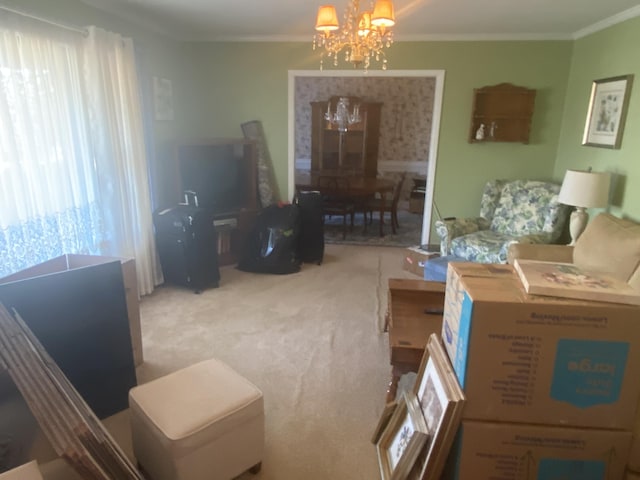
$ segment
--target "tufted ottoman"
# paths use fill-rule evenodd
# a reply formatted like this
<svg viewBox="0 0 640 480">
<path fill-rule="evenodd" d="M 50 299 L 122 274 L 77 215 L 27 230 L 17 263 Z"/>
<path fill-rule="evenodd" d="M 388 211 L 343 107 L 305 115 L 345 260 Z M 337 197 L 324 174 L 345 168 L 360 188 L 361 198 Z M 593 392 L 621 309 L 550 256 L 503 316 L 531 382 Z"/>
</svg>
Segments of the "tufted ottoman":
<svg viewBox="0 0 640 480">
<path fill-rule="evenodd" d="M 260 470 L 264 446 L 264 421 L 263 396 L 259 389 L 222 362 L 212 359 L 188 367 L 129 390 L 129 400 L 134 454 L 142 470 L 154 480 L 229 480 L 247 470 L 256 473 Z"/>
</svg>

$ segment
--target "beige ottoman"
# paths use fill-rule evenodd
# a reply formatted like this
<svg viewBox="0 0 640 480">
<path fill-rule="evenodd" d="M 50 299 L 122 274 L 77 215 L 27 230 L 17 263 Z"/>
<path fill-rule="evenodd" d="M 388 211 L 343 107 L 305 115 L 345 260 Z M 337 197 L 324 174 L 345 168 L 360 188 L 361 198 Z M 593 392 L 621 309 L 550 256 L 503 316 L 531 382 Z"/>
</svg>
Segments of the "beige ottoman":
<svg viewBox="0 0 640 480">
<path fill-rule="evenodd" d="M 131 389 L 129 398 L 134 454 L 141 468 L 153 480 L 229 480 L 248 470 L 256 474 L 260 469 L 264 446 L 264 414 L 262 393 L 258 388 L 220 361 L 212 359 L 191 366 Z"/>
</svg>

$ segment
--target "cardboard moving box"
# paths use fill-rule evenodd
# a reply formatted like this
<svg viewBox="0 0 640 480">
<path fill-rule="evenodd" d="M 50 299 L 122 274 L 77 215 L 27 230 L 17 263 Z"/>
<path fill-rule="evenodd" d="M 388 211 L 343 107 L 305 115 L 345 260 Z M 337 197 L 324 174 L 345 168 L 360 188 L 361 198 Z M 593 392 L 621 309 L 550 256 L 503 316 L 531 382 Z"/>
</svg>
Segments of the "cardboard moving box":
<svg viewBox="0 0 640 480">
<path fill-rule="evenodd" d="M 450 454 L 447 472 L 444 477 L 448 480 L 489 479 L 512 480 L 528 479 L 545 480 L 567 479 L 584 480 L 620 479 L 624 477 L 631 436 L 630 432 L 610 430 L 572 428 L 512 423 L 480 422 L 465 420 L 462 424 L 455 444 Z"/>
<path fill-rule="evenodd" d="M 29 279 L 40 276 L 93 266 L 115 261 L 120 261 L 122 270 L 124 288 L 134 360 L 134 364 L 139 367 L 143 362 L 143 356 L 140 319 L 139 299 L 135 259 L 94 255 L 72 254 L 66 254 L 30 267 L 0 279 L 0 285 L 6 283 Z"/>
<path fill-rule="evenodd" d="M 405 256 L 403 262 L 403 269 L 423 278 L 424 274 L 424 263 L 430 259 L 439 256 L 439 252 L 428 251 L 423 249 L 419 246 L 412 246 L 414 247 L 409 247 L 404 250 Z"/>
<path fill-rule="evenodd" d="M 468 272 L 468 264 L 450 264 L 446 289 L 442 336 L 459 381 L 468 398 L 463 417 L 470 419 L 521 422 L 632 430 L 640 389 L 640 307 L 630 305 L 527 295 L 515 275 L 475 276 Z"/>
</svg>

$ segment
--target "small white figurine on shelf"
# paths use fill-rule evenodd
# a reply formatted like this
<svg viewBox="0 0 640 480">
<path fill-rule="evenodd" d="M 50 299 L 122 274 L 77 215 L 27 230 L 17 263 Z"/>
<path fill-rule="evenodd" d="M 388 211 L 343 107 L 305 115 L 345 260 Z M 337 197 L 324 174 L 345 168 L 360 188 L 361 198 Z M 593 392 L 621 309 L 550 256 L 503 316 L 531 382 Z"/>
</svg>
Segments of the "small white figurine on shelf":
<svg viewBox="0 0 640 480">
<path fill-rule="evenodd" d="M 484 133 L 485 128 L 484 124 L 480 124 L 480 125 L 475 135 L 475 139 L 478 140 L 484 140 L 485 136 L 485 131 Z"/>
</svg>

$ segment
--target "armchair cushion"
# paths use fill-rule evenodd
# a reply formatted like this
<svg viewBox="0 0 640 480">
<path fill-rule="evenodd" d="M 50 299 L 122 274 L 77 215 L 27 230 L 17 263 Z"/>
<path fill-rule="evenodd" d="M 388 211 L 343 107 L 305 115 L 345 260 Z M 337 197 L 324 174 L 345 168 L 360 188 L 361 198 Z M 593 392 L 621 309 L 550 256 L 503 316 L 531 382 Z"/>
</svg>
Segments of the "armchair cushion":
<svg viewBox="0 0 640 480">
<path fill-rule="evenodd" d="M 573 263 L 581 268 L 610 274 L 624 281 L 629 281 L 640 265 L 640 224 L 627 220 L 619 218 L 607 213 L 600 213 L 587 226 L 585 230 L 576 242 L 573 254 Z"/>
<path fill-rule="evenodd" d="M 436 231 L 441 239 L 441 254 L 458 256 L 471 261 L 486 263 L 506 263 L 509 246 L 515 243 L 553 243 L 559 239 L 568 216 L 568 207 L 558 202 L 559 184 L 529 180 L 494 180 L 486 183 L 481 202 L 480 217 L 472 218 L 461 218 L 436 222 Z"/>
<path fill-rule="evenodd" d="M 454 218 L 438 221 L 435 224 L 436 230 L 441 239 L 441 255 L 446 256 L 451 247 L 451 239 L 476 232 L 480 230 L 485 230 L 489 228 L 490 222 L 486 218 L 480 217 L 476 217 L 474 218 Z"/>
<path fill-rule="evenodd" d="M 538 181 L 517 180 L 506 184 L 503 189 L 491 223 L 491 230 L 513 236 L 520 236 L 533 233 L 537 234 L 545 233 L 549 236 L 538 243 L 549 243 L 560 235 L 556 224 L 561 220 L 566 220 L 566 214 L 563 219 L 558 212 L 566 208 L 561 204 L 557 200 L 561 185 Z"/>
<path fill-rule="evenodd" d="M 482 263 L 505 263 L 506 261 L 508 246 L 512 243 L 513 237 L 509 235 L 496 232 L 489 230 L 479 230 L 481 231 L 455 238 L 452 242 L 452 246 L 451 250 L 452 254 L 470 261 Z"/>
</svg>

